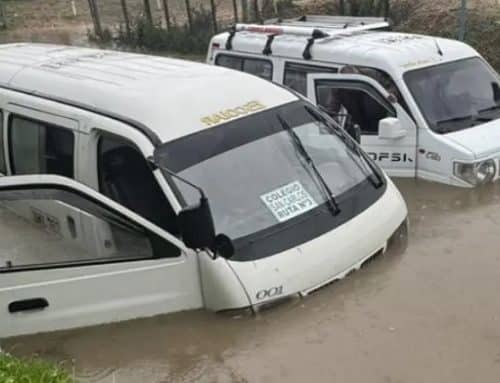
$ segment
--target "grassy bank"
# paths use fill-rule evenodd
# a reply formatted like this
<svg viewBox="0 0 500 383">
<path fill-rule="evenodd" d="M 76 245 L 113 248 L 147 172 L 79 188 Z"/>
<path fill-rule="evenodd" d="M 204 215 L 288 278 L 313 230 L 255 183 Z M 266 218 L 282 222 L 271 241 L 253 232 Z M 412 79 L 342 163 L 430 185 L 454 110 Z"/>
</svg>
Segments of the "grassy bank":
<svg viewBox="0 0 500 383">
<path fill-rule="evenodd" d="M 0 353 L 0 383 L 74 383 L 73 379 L 64 371 L 58 367 L 50 363 L 35 359 L 29 360 L 20 360 L 8 354 L 4 354 Z"/>
</svg>

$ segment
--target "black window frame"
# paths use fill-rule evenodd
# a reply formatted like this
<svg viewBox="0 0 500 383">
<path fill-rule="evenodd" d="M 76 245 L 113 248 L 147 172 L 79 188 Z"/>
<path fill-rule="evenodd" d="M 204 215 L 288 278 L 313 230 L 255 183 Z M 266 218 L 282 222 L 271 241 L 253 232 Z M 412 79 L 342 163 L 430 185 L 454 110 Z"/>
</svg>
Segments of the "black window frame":
<svg viewBox="0 0 500 383">
<path fill-rule="evenodd" d="M 10 113 L 8 120 L 8 126 L 7 137 L 9 153 L 10 173 L 12 175 L 18 175 L 15 169 L 14 152 L 12 143 L 13 121 L 16 118 L 26 121 L 42 125 L 47 129 L 57 129 L 66 131 L 72 134 L 72 171 L 70 176 L 64 174 L 46 173 L 33 173 L 33 175 L 40 174 L 49 174 L 63 176 L 71 179 L 75 179 L 76 173 L 76 134 L 72 129 L 42 120 L 15 113 Z"/>
<path fill-rule="evenodd" d="M 244 56 L 240 55 L 223 53 L 218 53 L 215 58 L 215 65 L 225 68 L 237 70 L 241 71 L 241 72 L 256 76 L 264 80 L 273 81 L 274 75 L 274 64 L 272 60 L 261 58 L 249 56 Z M 250 60 L 264 63 L 270 65 L 271 74 L 270 78 L 261 77 L 256 74 L 244 71 L 245 61 Z M 237 59 L 241 60 L 241 64 L 239 69 L 230 68 L 219 64 L 219 59 L 222 57 Z"/>
<path fill-rule="evenodd" d="M 361 81 L 348 79 L 339 79 L 333 80 L 327 79 L 321 80 L 322 79 L 315 81 L 314 86 L 315 95 L 317 100 L 319 100 L 318 86 L 322 83 L 336 83 L 338 84 L 343 82 L 345 83 L 356 84 L 357 86 L 346 87 L 340 89 L 346 89 L 357 90 L 365 93 L 372 98 L 384 108 L 388 111 L 389 117 L 397 117 L 397 110 L 376 88 L 371 85 Z M 378 132 L 362 131 L 362 135 L 369 136 L 378 136 Z"/>
<path fill-rule="evenodd" d="M 5 115 L 3 110 L 0 109 L 0 174 L 8 175 L 7 174 L 7 163 L 6 158 L 5 143 L 4 138 L 5 128 L 4 119 Z"/>
<path fill-rule="evenodd" d="M 297 68 L 296 71 L 298 71 L 301 69 L 306 69 L 302 71 L 305 75 L 307 80 L 307 75 L 312 74 L 317 74 L 321 73 L 330 74 L 338 74 L 341 69 L 337 67 L 325 66 L 314 64 L 309 64 L 298 62 L 286 61 L 284 66 L 282 82 L 284 86 L 288 87 L 301 94 L 307 97 L 307 84 L 305 94 L 300 92 L 301 91 L 291 88 L 287 83 L 287 74 L 291 69 L 289 68 L 293 67 Z"/>
<path fill-rule="evenodd" d="M 102 181 L 103 178 L 102 173 L 103 170 L 101 165 L 102 161 L 102 143 L 104 139 L 110 139 L 123 142 L 124 144 L 138 152 L 147 164 L 148 160 L 143 154 L 139 147 L 127 138 L 120 135 L 111 133 L 103 130 L 99 130 L 95 154 L 97 159 L 96 163 L 97 171 L 97 179 L 98 191 L 107 197 L 122 205 L 122 203 L 113 199 L 112 197 L 107 195 L 103 192 Z M 158 226 L 173 236 L 180 237 L 180 232 L 176 222 L 172 223 L 175 225 L 175 230 L 169 230 L 168 228 L 164 227 L 158 223 L 152 222 L 148 217 L 144 217 L 140 212 L 134 212 L 145 219 Z M 168 197 L 164 192 L 153 173 L 153 169 L 149 167 L 150 170 L 155 183 L 162 194 L 166 203 L 168 203 L 168 207 L 175 215 L 175 211 L 171 202 Z M 124 206 L 128 209 L 133 211 L 130 207 Z"/>
<path fill-rule="evenodd" d="M 415 123 L 416 121 L 409 107 L 405 97 L 400 86 L 396 82 L 393 77 L 387 71 L 377 68 L 368 66 L 364 66 L 356 65 L 354 67 L 361 71 L 361 75 L 366 76 L 378 82 L 379 81 L 366 73 L 366 70 L 370 70 L 375 71 L 385 76 L 390 80 L 397 90 L 399 94 L 395 96 L 398 97 L 398 103 Z M 384 89 L 385 89 L 384 85 L 379 83 Z M 362 72 L 365 70 L 365 73 Z M 348 66 L 350 65 L 345 65 Z"/>
</svg>

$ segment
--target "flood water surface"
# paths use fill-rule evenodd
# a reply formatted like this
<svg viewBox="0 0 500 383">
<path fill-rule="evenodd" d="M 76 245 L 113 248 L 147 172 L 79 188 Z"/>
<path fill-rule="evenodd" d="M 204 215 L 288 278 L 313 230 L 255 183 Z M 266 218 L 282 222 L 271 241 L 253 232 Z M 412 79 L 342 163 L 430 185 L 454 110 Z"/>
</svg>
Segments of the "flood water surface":
<svg viewBox="0 0 500 383">
<path fill-rule="evenodd" d="M 391 251 L 369 263 L 360 270 L 304 299 L 295 300 L 252 316 L 229 316 L 197 311 L 86 329 L 13 339 L 3 344 L 7 350 L 22 356 L 38 355 L 51 360 L 64 362 L 67 368 L 74 369 L 83 382 L 121 383 L 136 382 L 356 382 L 498 382 L 500 375 L 500 189 L 469 191 L 412 180 L 397 182 L 409 205 L 411 221 L 409 247 L 403 254 Z"/>
</svg>

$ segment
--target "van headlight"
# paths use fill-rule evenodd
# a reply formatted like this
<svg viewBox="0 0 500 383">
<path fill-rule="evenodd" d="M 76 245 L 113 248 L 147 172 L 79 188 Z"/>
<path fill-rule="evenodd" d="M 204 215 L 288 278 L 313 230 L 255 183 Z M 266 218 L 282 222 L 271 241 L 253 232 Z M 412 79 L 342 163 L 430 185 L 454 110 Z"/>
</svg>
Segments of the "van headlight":
<svg viewBox="0 0 500 383">
<path fill-rule="evenodd" d="M 485 184 L 491 181 L 495 177 L 497 169 L 496 168 L 496 164 L 494 160 L 491 159 L 489 160 L 473 163 L 454 162 L 454 175 L 459 178 L 474 186 L 481 185 Z"/>
</svg>

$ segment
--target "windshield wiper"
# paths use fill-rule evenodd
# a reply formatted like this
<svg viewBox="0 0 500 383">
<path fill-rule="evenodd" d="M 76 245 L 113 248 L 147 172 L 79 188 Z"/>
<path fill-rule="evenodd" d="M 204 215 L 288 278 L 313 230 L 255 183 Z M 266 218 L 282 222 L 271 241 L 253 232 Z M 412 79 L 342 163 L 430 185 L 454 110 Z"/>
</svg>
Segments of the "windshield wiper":
<svg viewBox="0 0 500 383">
<path fill-rule="evenodd" d="M 468 115 L 464 116 L 460 116 L 442 120 L 436 122 L 436 125 L 440 125 L 455 122 L 465 121 L 467 120 L 471 120 L 475 117 L 472 115 Z"/>
<path fill-rule="evenodd" d="M 383 176 L 373 164 L 367 156 L 356 143 L 354 139 L 353 139 L 341 128 L 336 126 L 332 123 L 329 123 L 329 121 L 311 108 L 305 105 L 306 110 L 313 118 L 318 119 L 324 123 L 327 127 L 334 131 L 335 134 L 341 138 L 348 148 L 353 152 L 367 164 L 370 170 L 368 173 L 366 167 L 361 165 L 358 161 L 354 160 L 358 165 L 363 172 L 374 186 L 376 188 L 380 188 L 384 184 L 384 180 Z"/>
<path fill-rule="evenodd" d="M 482 109 L 478 111 L 479 114 L 491 111 L 498 110 L 500 109 L 500 104 L 497 105 L 496 105 L 486 108 Z"/>
<path fill-rule="evenodd" d="M 435 130 L 439 133 L 448 133 L 456 131 L 461 130 L 467 127 L 473 127 L 479 123 L 483 123 L 488 122 L 494 120 L 489 117 L 485 117 L 477 115 L 468 115 L 466 116 L 460 116 L 438 121 L 435 124 L 436 129 Z M 463 122 L 467 121 L 471 123 L 471 126 L 467 125 L 466 127 L 462 126 L 454 126 L 452 125 L 446 128 L 442 125 L 447 125 L 454 122 Z M 479 113 L 482 111 L 478 112 Z"/>
<path fill-rule="evenodd" d="M 295 147 L 305 160 L 312 170 L 320 184 L 321 184 L 322 188 L 318 188 L 327 196 L 328 207 L 332 214 L 336 215 L 340 213 L 340 209 L 330 188 L 322 175 L 317 168 L 315 163 L 307 151 L 301 139 L 286 121 L 279 115 L 277 117 L 282 127 L 290 136 Z"/>
</svg>

